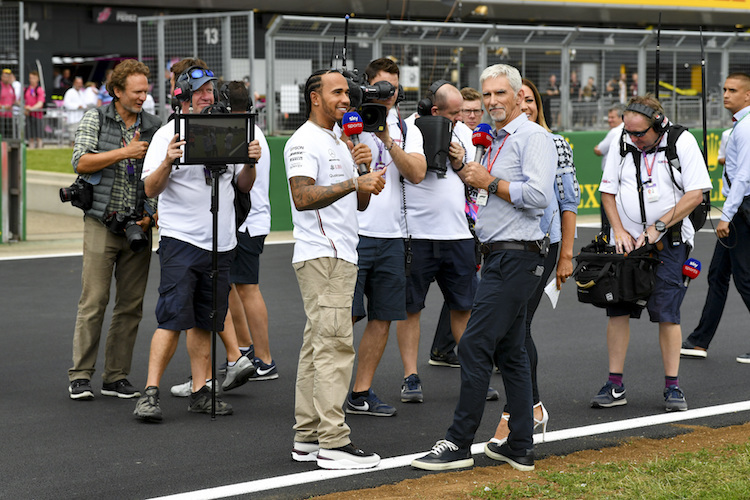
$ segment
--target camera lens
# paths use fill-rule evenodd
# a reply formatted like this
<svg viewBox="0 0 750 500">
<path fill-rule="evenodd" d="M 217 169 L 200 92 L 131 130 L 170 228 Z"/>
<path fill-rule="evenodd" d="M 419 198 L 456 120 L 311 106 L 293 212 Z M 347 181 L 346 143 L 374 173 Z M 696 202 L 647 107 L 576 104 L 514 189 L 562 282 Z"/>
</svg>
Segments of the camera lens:
<svg viewBox="0 0 750 500">
<path fill-rule="evenodd" d="M 125 232 L 127 240 L 131 249 L 135 253 L 139 253 L 145 250 L 149 244 L 149 240 L 147 236 L 139 225 L 132 221 L 126 226 Z"/>
<path fill-rule="evenodd" d="M 74 194 L 74 191 L 70 188 L 60 188 L 59 193 L 60 198 L 62 202 L 71 202 L 73 198 Z"/>
</svg>

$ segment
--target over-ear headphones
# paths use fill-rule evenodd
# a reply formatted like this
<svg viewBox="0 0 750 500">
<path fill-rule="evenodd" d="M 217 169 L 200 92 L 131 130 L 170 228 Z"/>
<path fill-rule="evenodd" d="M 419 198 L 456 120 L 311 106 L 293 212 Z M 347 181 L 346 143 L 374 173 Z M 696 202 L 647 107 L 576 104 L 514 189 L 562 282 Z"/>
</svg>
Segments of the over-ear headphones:
<svg viewBox="0 0 750 500">
<path fill-rule="evenodd" d="M 632 103 L 624 110 L 641 114 L 647 117 L 653 121 L 653 129 L 660 135 L 664 134 L 669 127 L 669 121 L 664 114 L 649 106 L 639 103 Z"/>
<path fill-rule="evenodd" d="M 425 97 L 418 102 L 417 107 L 417 111 L 420 116 L 427 116 L 431 115 L 431 109 L 433 105 L 433 99 L 435 95 L 439 88 L 446 84 L 451 84 L 451 82 L 442 79 L 436 81 L 431 84 Z"/>
</svg>

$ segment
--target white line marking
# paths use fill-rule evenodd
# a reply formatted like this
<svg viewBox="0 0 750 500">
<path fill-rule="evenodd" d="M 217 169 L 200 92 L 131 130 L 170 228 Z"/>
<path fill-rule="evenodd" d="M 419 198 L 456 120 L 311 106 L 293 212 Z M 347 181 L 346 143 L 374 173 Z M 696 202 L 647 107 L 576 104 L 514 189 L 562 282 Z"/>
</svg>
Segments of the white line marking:
<svg viewBox="0 0 750 500">
<path fill-rule="evenodd" d="M 428 453 L 424 452 L 382 459 L 376 468 L 361 470 L 317 470 L 274 477 L 160 497 L 152 500 L 204 500 L 223 498 L 287 487 L 302 484 L 390 469 L 409 466 L 412 460 Z M 635 418 L 556 431 L 547 432 L 544 442 L 551 442 L 640 428 L 745 411 L 750 411 L 750 401 L 744 401 L 679 412 L 674 412 Z M 485 443 L 476 443 L 471 446 L 471 453 L 475 455 L 483 453 Z M 535 434 L 534 443 L 542 443 L 542 434 Z"/>
</svg>

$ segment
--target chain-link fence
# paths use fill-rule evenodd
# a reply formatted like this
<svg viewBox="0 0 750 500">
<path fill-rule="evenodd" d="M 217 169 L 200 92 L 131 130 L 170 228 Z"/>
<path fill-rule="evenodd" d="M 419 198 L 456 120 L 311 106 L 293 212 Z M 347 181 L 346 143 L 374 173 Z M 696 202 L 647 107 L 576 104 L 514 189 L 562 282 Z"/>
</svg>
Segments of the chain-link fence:
<svg viewBox="0 0 750 500">
<path fill-rule="evenodd" d="M 407 99 L 400 107 L 406 113 L 413 111 L 419 98 L 433 81 L 445 78 L 460 87 L 467 86 L 478 87 L 480 72 L 490 64 L 506 63 L 517 67 L 524 76 L 535 82 L 543 96 L 548 122 L 558 130 L 606 129 L 607 110 L 613 103 L 626 101 L 632 95 L 656 92 L 656 31 L 650 30 L 605 29 L 566 27 L 521 26 L 368 20 L 352 18 L 349 22 L 346 67 L 363 70 L 369 61 L 378 57 L 393 57 L 399 65 Z M 270 133 L 291 133 L 305 120 L 302 90 L 306 78 L 313 70 L 341 65 L 345 19 L 278 15 L 266 33 L 266 94 L 268 126 Z M 701 127 L 701 56 L 699 31 L 662 30 L 660 38 L 659 96 L 671 120 L 693 127 Z M 722 106 L 721 89 L 726 76 L 733 71 L 750 71 L 750 33 L 706 32 L 703 36 L 705 43 L 705 69 L 707 88 L 707 119 L 709 127 L 723 127 L 728 117 Z"/>
<path fill-rule="evenodd" d="M 2 83 L 0 83 L 0 135 L 4 140 L 11 139 L 20 139 L 23 135 L 23 115 L 22 111 L 23 91 L 23 76 L 20 70 L 23 66 L 23 45 L 21 41 L 22 31 L 23 3 L 13 2 L 4 3 L 0 2 L 0 68 L 2 68 Z"/>
<path fill-rule="evenodd" d="M 157 114 L 164 120 L 170 111 L 170 101 L 169 68 L 176 62 L 186 57 L 199 58 L 206 62 L 211 70 L 223 81 L 244 80 L 252 96 L 253 89 L 265 84 L 259 71 L 253 71 L 253 62 L 255 58 L 254 35 L 254 12 L 249 11 L 209 14 L 143 17 L 138 18 L 138 58 L 149 66 L 155 86 L 154 94 Z"/>
</svg>

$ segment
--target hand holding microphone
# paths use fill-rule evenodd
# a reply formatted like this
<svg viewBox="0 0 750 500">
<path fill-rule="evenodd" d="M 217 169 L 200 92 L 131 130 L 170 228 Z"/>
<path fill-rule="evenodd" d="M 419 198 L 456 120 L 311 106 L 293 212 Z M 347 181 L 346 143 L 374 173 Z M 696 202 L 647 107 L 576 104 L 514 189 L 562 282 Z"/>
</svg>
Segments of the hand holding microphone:
<svg viewBox="0 0 750 500">
<path fill-rule="evenodd" d="M 697 278 L 700 273 L 701 268 L 701 264 L 698 260 L 693 258 L 689 258 L 683 265 L 682 272 L 684 278 L 683 285 L 687 288 L 691 280 Z"/>
<path fill-rule="evenodd" d="M 491 129 L 490 125 L 481 122 L 473 131 L 472 140 L 473 145 L 476 147 L 476 153 L 474 161 L 481 164 L 481 159 L 487 148 L 491 146 L 492 142 Z"/>
<path fill-rule="evenodd" d="M 363 132 L 364 126 L 361 116 L 356 112 L 348 112 L 343 116 L 342 123 L 342 127 L 343 131 L 350 139 L 355 146 L 359 144 L 359 134 Z M 358 166 L 358 171 L 359 175 L 363 175 L 369 173 L 369 166 L 361 162 Z"/>
</svg>

